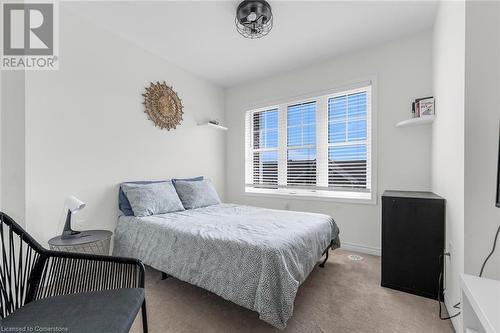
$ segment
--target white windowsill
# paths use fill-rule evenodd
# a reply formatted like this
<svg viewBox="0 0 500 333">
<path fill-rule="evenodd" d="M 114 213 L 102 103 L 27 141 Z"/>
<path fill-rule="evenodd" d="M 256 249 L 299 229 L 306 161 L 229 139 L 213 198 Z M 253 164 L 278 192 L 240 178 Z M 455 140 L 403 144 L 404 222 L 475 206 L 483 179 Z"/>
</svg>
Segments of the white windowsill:
<svg viewBox="0 0 500 333">
<path fill-rule="evenodd" d="M 326 193 L 304 190 L 296 190 L 284 189 L 280 191 L 273 189 L 273 190 L 253 188 L 244 188 L 244 195 L 248 196 L 261 197 L 281 198 L 286 199 L 304 200 L 319 201 L 334 202 L 356 204 L 361 204 L 376 205 L 376 197 L 375 193 L 351 192 L 337 192 L 338 196 L 331 196 L 330 193 Z"/>
</svg>

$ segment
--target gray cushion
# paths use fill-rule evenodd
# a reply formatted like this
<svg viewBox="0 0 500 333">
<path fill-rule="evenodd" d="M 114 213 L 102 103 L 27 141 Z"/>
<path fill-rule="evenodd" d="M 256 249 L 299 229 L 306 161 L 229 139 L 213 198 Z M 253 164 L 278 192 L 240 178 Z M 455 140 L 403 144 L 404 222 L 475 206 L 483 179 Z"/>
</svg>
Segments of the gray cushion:
<svg viewBox="0 0 500 333">
<path fill-rule="evenodd" d="M 175 179 L 177 178 L 172 179 L 172 182 L 175 188 L 175 186 L 177 181 L 200 181 L 204 179 L 204 177 L 202 176 L 196 176 L 198 177 L 189 178 L 179 179 Z"/>
<path fill-rule="evenodd" d="M 205 179 L 200 181 L 187 181 L 177 180 L 176 183 L 175 188 L 180 198 L 185 209 L 190 209 L 204 207 L 221 203 L 218 195 L 212 183 L 209 179 Z"/>
<path fill-rule="evenodd" d="M 121 187 L 121 185 L 126 184 L 145 184 L 156 183 L 165 182 L 169 180 L 159 180 L 157 181 L 137 181 L 127 182 L 120 184 L 119 193 L 119 208 L 125 216 L 134 216 L 134 214 L 131 205 Z"/>
<path fill-rule="evenodd" d="M 76 333 L 101 332 L 128 332 L 144 300 L 144 288 L 131 288 L 129 289 L 117 289 L 57 296 L 38 300 L 27 304 L 6 317 L 1 324 L 3 331 L 9 328 L 24 327 L 68 328 L 68 332 Z"/>
<path fill-rule="evenodd" d="M 161 214 L 184 210 L 183 206 L 171 181 L 166 182 L 145 184 L 122 184 L 122 188 L 129 201 L 135 216 L 141 217 L 145 216 Z"/>
</svg>

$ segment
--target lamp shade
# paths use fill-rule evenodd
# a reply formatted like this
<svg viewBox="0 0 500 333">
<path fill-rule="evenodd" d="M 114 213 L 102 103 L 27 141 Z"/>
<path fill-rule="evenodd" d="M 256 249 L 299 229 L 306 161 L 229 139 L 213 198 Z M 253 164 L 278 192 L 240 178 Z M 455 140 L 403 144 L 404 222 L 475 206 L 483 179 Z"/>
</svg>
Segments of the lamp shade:
<svg viewBox="0 0 500 333">
<path fill-rule="evenodd" d="M 65 205 L 71 213 L 75 213 L 80 210 L 84 208 L 86 205 L 86 204 L 77 198 L 71 195 L 65 199 Z"/>
</svg>

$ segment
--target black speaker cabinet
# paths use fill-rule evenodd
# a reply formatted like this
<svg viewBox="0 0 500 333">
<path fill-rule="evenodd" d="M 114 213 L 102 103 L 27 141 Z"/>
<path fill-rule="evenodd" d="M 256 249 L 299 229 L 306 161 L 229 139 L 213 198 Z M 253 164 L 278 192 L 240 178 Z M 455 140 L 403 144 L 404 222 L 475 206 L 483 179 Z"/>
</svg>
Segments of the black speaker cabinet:
<svg viewBox="0 0 500 333">
<path fill-rule="evenodd" d="M 382 267 L 381 286 L 390 288 L 430 298 L 437 299 L 438 291 L 438 280 L 442 265 L 439 256 L 444 253 L 445 231 L 445 200 L 438 195 L 428 192 L 385 191 L 382 197 Z"/>
</svg>

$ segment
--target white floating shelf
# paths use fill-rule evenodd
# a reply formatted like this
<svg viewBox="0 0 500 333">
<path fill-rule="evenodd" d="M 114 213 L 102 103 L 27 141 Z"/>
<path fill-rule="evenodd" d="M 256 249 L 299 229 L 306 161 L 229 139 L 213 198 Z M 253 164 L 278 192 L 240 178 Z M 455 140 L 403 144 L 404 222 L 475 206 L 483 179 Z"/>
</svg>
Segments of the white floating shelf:
<svg viewBox="0 0 500 333">
<path fill-rule="evenodd" d="M 402 121 L 396 124 L 396 127 L 406 127 L 423 125 L 425 124 L 429 124 L 433 122 L 435 118 L 435 114 L 430 116 L 424 116 L 410 119 Z"/>
<path fill-rule="evenodd" d="M 214 128 L 220 130 L 227 131 L 228 129 L 228 128 L 221 125 L 217 125 L 209 122 L 206 123 L 198 125 L 201 126 L 206 126 Z"/>
</svg>

